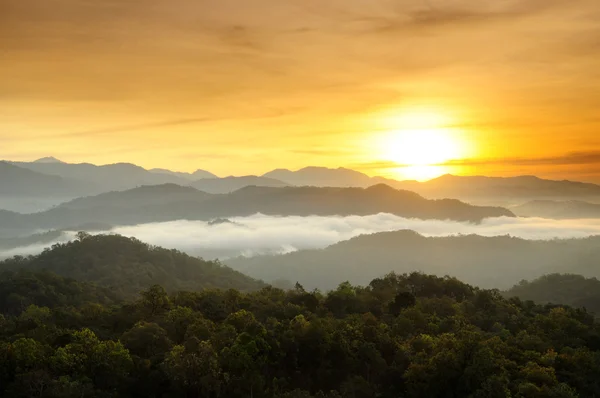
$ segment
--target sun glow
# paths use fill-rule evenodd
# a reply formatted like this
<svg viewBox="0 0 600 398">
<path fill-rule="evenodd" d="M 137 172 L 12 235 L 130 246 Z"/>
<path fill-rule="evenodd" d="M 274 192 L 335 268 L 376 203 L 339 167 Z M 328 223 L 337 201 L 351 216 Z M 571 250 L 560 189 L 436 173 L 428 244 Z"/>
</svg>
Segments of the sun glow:
<svg viewBox="0 0 600 398">
<path fill-rule="evenodd" d="M 409 110 L 397 115 L 387 118 L 385 124 L 389 129 L 382 137 L 380 141 L 380 155 L 387 161 L 391 161 L 399 166 L 394 171 L 397 176 L 406 179 L 425 180 L 437 177 L 451 171 L 449 166 L 443 164 L 449 161 L 463 158 L 468 155 L 468 145 L 461 131 L 452 126 L 452 119 L 440 111 L 420 110 Z"/>
<path fill-rule="evenodd" d="M 387 158 L 402 165 L 411 166 L 424 166 L 435 165 L 459 158 L 463 155 L 460 145 L 450 131 L 442 129 L 426 129 L 424 130 L 402 130 L 391 132 L 387 142 Z"/>
</svg>

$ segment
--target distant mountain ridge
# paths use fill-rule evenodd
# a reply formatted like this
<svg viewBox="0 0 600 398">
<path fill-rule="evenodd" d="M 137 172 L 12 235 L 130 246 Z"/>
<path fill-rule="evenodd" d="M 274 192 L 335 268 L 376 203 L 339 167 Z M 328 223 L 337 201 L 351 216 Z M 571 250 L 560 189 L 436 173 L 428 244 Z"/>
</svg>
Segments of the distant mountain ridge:
<svg viewBox="0 0 600 398">
<path fill-rule="evenodd" d="M 199 169 L 192 173 L 178 172 L 172 171 L 167 169 L 157 168 L 148 170 L 149 172 L 160 174 L 172 175 L 177 177 L 186 179 L 191 181 L 195 181 L 200 179 L 215 178 L 219 178 L 218 176 L 212 173 L 205 170 Z"/>
<path fill-rule="evenodd" d="M 90 209 L 96 207 L 119 208 L 127 209 L 136 207 L 140 207 L 163 204 L 195 201 L 199 202 L 204 200 L 211 196 L 211 195 L 188 186 L 182 186 L 170 183 L 159 185 L 148 185 L 124 191 L 113 191 L 94 196 L 78 198 L 62 204 L 57 207 L 58 210 L 66 209 L 70 210 L 85 209 Z"/>
<path fill-rule="evenodd" d="M 374 180 L 365 174 L 350 169 L 342 168 L 333 169 L 318 167 L 306 167 L 296 171 L 291 171 L 287 169 L 277 169 L 263 175 L 263 177 L 268 177 L 283 181 L 291 185 L 302 186 L 331 187 L 367 187 L 374 184 Z"/>
<path fill-rule="evenodd" d="M 43 195 L 48 196 L 70 196 L 64 194 L 67 192 L 77 195 L 85 193 L 86 189 L 86 184 L 68 179 L 55 175 L 49 175 L 15 165 L 4 161 L 0 161 L 0 195 L 13 196 Z"/>
<path fill-rule="evenodd" d="M 66 163 L 52 157 L 47 157 L 31 162 L 2 162 L 0 170 L 0 195 L 6 195 L 10 194 L 14 196 L 29 195 L 35 197 L 45 197 L 52 193 L 68 199 L 84 196 L 90 196 L 113 191 L 123 191 L 146 185 L 176 184 L 183 186 L 192 186 L 210 193 L 228 193 L 249 185 L 272 186 L 287 186 L 288 184 L 274 179 L 257 176 L 228 177 L 220 178 L 210 172 L 199 169 L 192 173 L 175 172 L 165 169 L 155 169 L 147 170 L 139 166 L 129 163 L 119 163 L 99 166 L 87 163 L 74 164 Z M 19 172 L 21 177 L 15 177 Z"/>
<path fill-rule="evenodd" d="M 600 218 L 600 204 L 597 204 L 574 200 L 567 201 L 535 200 L 511 208 L 514 213 L 520 216 L 527 217 L 539 217 L 557 219 Z"/>
<path fill-rule="evenodd" d="M 20 219 L 23 215 L 18 213 L 4 210 L 0 209 L 0 226 L 5 225 L 3 226 L 12 225 L 18 223 Z"/>
<path fill-rule="evenodd" d="M 286 187 L 288 184 L 279 180 L 267 177 L 253 176 L 242 176 L 238 177 L 232 176 L 221 178 L 207 178 L 196 181 L 190 184 L 193 187 L 206 192 L 216 194 L 221 194 L 230 193 L 249 186 L 272 187 Z"/>
<path fill-rule="evenodd" d="M 45 164 L 52 163 L 66 163 L 54 157 L 50 156 L 48 157 L 43 157 L 32 162 L 35 163 L 41 163 Z"/>
<path fill-rule="evenodd" d="M 140 185 L 155 185 L 167 183 L 175 183 L 184 184 L 188 181 L 174 175 L 168 175 L 157 173 L 153 173 L 139 166 L 129 163 L 120 163 L 98 166 L 87 163 L 76 164 L 62 163 L 37 163 L 13 163 L 14 165 L 40 173 L 52 176 L 57 176 L 65 179 L 82 182 L 89 185 L 91 194 L 104 192 L 112 190 L 119 190 L 130 189 Z"/>
<path fill-rule="evenodd" d="M 365 188 L 382 183 L 397 189 L 412 191 L 428 198 L 438 199 L 453 198 L 472 203 L 499 206 L 514 205 L 533 200 L 561 200 L 600 201 L 600 186 L 588 183 L 547 180 L 532 176 L 508 177 L 459 176 L 447 175 L 425 182 L 409 181 L 399 181 L 382 177 L 371 177 L 363 173 L 345 168 L 306 167 L 298 170 L 276 169 L 261 176 L 219 177 L 207 171 L 200 169 L 193 173 L 176 172 L 165 169 L 146 169 L 130 163 L 121 163 L 99 166 L 87 163 L 75 164 L 65 163 L 53 157 L 46 157 L 33 162 L 4 162 L 0 170 L 0 195 L 24 196 L 38 198 L 59 197 L 70 199 L 82 196 L 89 196 L 112 191 L 122 191 L 145 185 L 175 184 L 192 186 L 203 191 L 214 194 L 227 193 L 252 185 L 270 187 L 301 186 L 326 187 L 354 187 Z M 6 169 L 8 165 L 19 168 L 21 177 L 14 177 L 18 171 Z M 37 173 L 28 175 L 24 170 Z"/>
<path fill-rule="evenodd" d="M 10 223 L 0 225 L 0 229 L 32 230 L 43 229 L 64 229 L 75 225 L 105 223 L 115 225 L 133 225 L 143 223 L 171 221 L 184 219 L 191 220 L 208 220 L 238 216 L 250 216 L 258 213 L 277 216 L 299 216 L 370 215 L 384 212 L 410 218 L 436 219 L 478 222 L 487 217 L 514 216 L 511 212 L 503 208 L 474 206 L 455 200 L 428 200 L 413 192 L 396 190 L 386 185 L 378 185 L 366 188 L 268 187 L 248 186 L 227 194 L 211 194 L 186 186 L 165 183 L 165 185 L 145 186 L 126 191 L 109 192 L 95 196 L 76 199 L 41 213 L 10 215 Z"/>
<path fill-rule="evenodd" d="M 503 201 L 507 200 L 552 199 L 559 199 L 592 198 L 600 200 L 600 185 L 564 180 L 560 181 L 548 180 L 533 176 L 501 177 L 469 176 L 457 176 L 448 174 L 425 182 L 411 181 L 401 181 L 380 177 L 370 177 L 365 174 L 352 170 L 343 168 L 333 169 L 321 167 L 307 167 L 296 171 L 284 169 L 278 169 L 265 174 L 264 176 L 275 178 L 293 185 L 351 187 L 366 187 L 380 183 L 384 183 L 398 189 L 410 190 L 429 198 L 454 198 L 469 201 Z"/>
<path fill-rule="evenodd" d="M 415 187 L 415 191 L 430 196 L 446 195 L 450 197 L 465 198 L 495 197 L 500 198 L 533 198 L 544 199 L 593 198 L 600 198 L 600 185 L 566 180 L 548 180 L 533 176 L 501 177 L 465 176 L 444 175 L 438 178 L 422 183 Z"/>
</svg>

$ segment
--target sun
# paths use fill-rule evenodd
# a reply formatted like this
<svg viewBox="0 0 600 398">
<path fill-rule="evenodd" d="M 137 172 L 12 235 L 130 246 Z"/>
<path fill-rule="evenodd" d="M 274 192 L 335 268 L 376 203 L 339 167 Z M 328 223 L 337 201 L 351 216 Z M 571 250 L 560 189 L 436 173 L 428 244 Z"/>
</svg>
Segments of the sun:
<svg viewBox="0 0 600 398">
<path fill-rule="evenodd" d="M 405 179 L 428 180 L 449 172 L 449 168 L 443 163 L 463 158 L 467 155 L 468 146 L 460 131 L 453 127 L 450 118 L 440 111 L 420 110 L 409 110 L 390 118 L 385 124 L 393 128 L 385 132 L 380 140 L 380 156 L 398 165 L 395 174 Z"/>
<path fill-rule="evenodd" d="M 424 166 L 435 165 L 462 157 L 462 152 L 461 147 L 457 140 L 453 137 L 451 132 L 440 128 L 439 129 L 402 130 L 391 132 L 387 142 L 387 158 L 405 166 Z"/>
</svg>

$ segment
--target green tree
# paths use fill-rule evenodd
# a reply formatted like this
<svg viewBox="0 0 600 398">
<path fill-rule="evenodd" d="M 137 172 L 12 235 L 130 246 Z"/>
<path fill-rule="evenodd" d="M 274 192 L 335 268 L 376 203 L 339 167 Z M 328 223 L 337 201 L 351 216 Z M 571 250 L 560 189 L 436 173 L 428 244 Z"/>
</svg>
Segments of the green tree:
<svg viewBox="0 0 600 398">
<path fill-rule="evenodd" d="M 159 285 L 154 285 L 147 290 L 141 292 L 141 302 L 144 308 L 148 310 L 151 318 L 152 317 L 157 314 L 166 311 L 169 307 L 170 302 L 167 293 L 163 287 Z"/>
<path fill-rule="evenodd" d="M 395 297 L 393 301 L 389 304 L 389 312 L 393 315 L 397 316 L 401 313 L 403 309 L 411 307 L 416 304 L 416 300 L 415 296 L 408 292 L 398 292 Z"/>
<path fill-rule="evenodd" d="M 217 355 L 210 343 L 205 341 L 201 341 L 196 344 L 185 345 L 186 347 L 179 345 L 175 346 L 170 352 L 165 360 L 165 370 L 169 378 L 178 388 L 182 392 L 188 396 L 197 397 L 215 397 L 219 396 L 221 388 L 221 370 L 219 366 Z"/>
<path fill-rule="evenodd" d="M 132 353 L 144 358 L 151 358 L 162 355 L 169 351 L 172 344 L 165 330 L 155 323 L 148 323 L 143 321 L 137 323 L 134 327 L 123 334 L 121 340 L 126 348 Z"/>
</svg>

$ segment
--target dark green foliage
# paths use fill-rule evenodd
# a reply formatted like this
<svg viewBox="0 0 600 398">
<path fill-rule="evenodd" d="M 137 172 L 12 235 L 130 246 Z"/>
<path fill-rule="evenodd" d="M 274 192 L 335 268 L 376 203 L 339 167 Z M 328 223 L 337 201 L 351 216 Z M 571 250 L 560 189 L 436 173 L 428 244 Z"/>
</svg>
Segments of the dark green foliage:
<svg viewBox="0 0 600 398">
<path fill-rule="evenodd" d="M 392 314 L 397 316 L 400 315 L 403 309 L 411 307 L 416 304 L 416 298 L 412 293 L 408 292 L 400 292 L 396 294 L 396 295 L 393 301 L 389 305 L 389 312 Z"/>
<path fill-rule="evenodd" d="M 524 300 L 531 300 L 543 304 L 547 303 L 562 304 L 577 307 L 583 307 L 600 317 L 600 281 L 595 278 L 586 278 L 580 275 L 568 274 L 549 274 L 541 277 L 530 282 L 526 281 L 522 281 L 517 285 L 504 293 L 507 297 L 516 296 Z"/>
<path fill-rule="evenodd" d="M 25 274 L 36 286 L 31 292 L 47 292 L 25 308 L 4 307 L 0 320 L 0 397 L 172 397 L 381 398 L 460 397 L 487 398 L 600 397 L 600 324 L 584 310 L 555 306 L 542 306 L 514 298 L 506 299 L 497 291 L 481 290 L 447 277 L 443 278 L 414 273 L 402 275 L 390 274 L 372 281 L 366 288 L 345 283 L 327 294 L 306 291 L 299 283 L 289 292 L 271 287 L 246 293 L 231 289 L 168 293 L 159 285 L 148 287 L 133 302 L 110 304 L 98 288 L 45 274 Z M 23 284 L 13 273 L 11 281 Z M 78 294 L 66 294 L 78 287 Z M 21 287 L 12 289 L 25 294 Z"/>
<path fill-rule="evenodd" d="M 91 235 L 80 233 L 77 240 L 63 244 L 56 244 L 39 255 L 26 258 L 18 257 L 0 262 L 0 269 L 47 270 L 60 275 L 110 288 L 119 296 L 132 297 L 142 290 L 156 284 L 162 285 L 167 291 L 186 290 L 195 291 L 210 288 L 235 288 L 243 291 L 260 289 L 264 284 L 218 263 L 195 258 L 175 250 L 169 250 L 145 244 L 134 238 L 128 238 L 117 235 Z"/>
<path fill-rule="evenodd" d="M 108 289 L 94 286 L 89 284 L 81 283 L 69 278 L 64 278 L 49 272 L 34 272 L 21 270 L 14 272 L 6 271 L 0 274 L 0 313 L 14 315 L 19 314 L 31 305 L 52 308 L 68 306 L 80 306 L 85 303 L 90 302 L 107 305 L 117 301 L 117 296 Z"/>
</svg>

